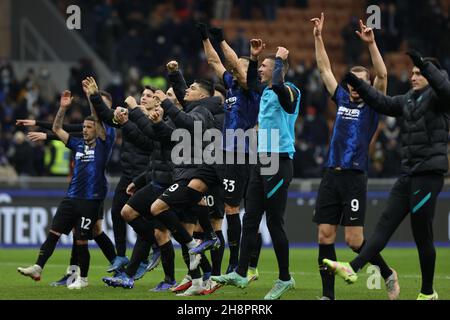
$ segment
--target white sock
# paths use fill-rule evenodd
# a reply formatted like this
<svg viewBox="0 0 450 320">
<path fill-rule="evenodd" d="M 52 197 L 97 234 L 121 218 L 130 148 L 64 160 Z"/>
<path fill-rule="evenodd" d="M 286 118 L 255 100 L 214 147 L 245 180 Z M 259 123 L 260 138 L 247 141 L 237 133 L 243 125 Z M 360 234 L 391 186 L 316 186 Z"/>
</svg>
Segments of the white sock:
<svg viewBox="0 0 450 320">
<path fill-rule="evenodd" d="M 203 283 L 203 282 L 202 278 L 197 278 L 199 279 L 193 279 L 192 282 L 192 286 L 195 287 L 202 287 Z"/>
</svg>

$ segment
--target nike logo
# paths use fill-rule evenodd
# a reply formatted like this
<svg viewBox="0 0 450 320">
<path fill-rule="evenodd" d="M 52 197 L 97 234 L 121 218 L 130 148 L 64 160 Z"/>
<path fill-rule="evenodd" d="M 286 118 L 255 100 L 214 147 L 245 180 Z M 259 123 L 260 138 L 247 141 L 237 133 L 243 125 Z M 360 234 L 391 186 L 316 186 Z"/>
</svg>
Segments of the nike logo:
<svg viewBox="0 0 450 320">
<path fill-rule="evenodd" d="M 358 219 L 358 217 L 354 218 L 350 217 L 350 221 L 354 221 Z"/>
</svg>

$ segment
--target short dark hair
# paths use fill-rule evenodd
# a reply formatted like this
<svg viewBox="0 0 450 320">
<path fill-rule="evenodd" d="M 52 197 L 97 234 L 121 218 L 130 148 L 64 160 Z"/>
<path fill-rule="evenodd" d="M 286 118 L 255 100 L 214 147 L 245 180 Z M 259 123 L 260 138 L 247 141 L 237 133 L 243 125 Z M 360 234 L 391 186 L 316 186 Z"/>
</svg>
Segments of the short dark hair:
<svg viewBox="0 0 450 320">
<path fill-rule="evenodd" d="M 205 79 L 194 80 L 195 84 L 196 83 L 203 89 L 208 92 L 209 96 L 214 96 L 215 86 L 213 82 L 209 80 Z"/>
<path fill-rule="evenodd" d="M 422 60 L 425 62 L 429 62 L 433 64 L 434 66 L 440 70 L 444 69 L 443 68 L 438 59 L 434 57 L 426 57 Z"/>
<path fill-rule="evenodd" d="M 155 92 L 158 90 L 154 87 L 149 85 L 145 85 L 143 89 L 144 90 L 149 90 L 153 92 Z"/>
<path fill-rule="evenodd" d="M 223 85 L 219 83 L 216 83 L 215 86 L 215 90 L 219 91 L 224 97 L 226 97 L 227 91 Z"/>
<path fill-rule="evenodd" d="M 105 97 L 112 105 L 113 100 L 112 102 L 112 98 L 111 94 L 105 91 L 101 90 L 99 90 L 99 94 L 103 97 Z"/>
<path fill-rule="evenodd" d="M 283 62 L 283 73 L 286 74 L 289 69 L 289 63 L 287 59 L 286 60 L 282 60 Z M 276 55 L 274 54 L 272 54 L 267 56 L 264 58 L 269 59 L 275 61 L 276 57 Z"/>
<path fill-rule="evenodd" d="M 371 81 L 370 80 L 370 71 L 366 68 L 362 66 L 355 66 L 350 69 L 350 72 L 365 72 L 367 76 L 367 80 Z"/>
<path fill-rule="evenodd" d="M 90 115 L 86 117 L 85 116 L 84 121 L 90 121 L 97 122 L 96 118 L 94 116 Z"/>
</svg>

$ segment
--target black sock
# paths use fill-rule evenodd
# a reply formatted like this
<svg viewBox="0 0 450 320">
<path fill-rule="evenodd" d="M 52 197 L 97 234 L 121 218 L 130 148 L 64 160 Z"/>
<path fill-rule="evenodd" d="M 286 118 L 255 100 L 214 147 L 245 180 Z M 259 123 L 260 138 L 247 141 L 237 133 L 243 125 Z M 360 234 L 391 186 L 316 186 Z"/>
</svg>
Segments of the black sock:
<svg viewBox="0 0 450 320">
<path fill-rule="evenodd" d="M 215 232 L 221 243 L 220 247 L 214 250 L 209 251 L 211 255 L 212 269 L 212 275 L 215 276 L 220 276 L 221 274 L 221 266 L 225 248 L 225 242 L 222 230 L 219 230 Z"/>
<path fill-rule="evenodd" d="M 83 277 L 87 277 L 89 269 L 90 259 L 90 255 L 88 247 L 88 244 L 84 244 L 82 245 L 77 245 L 78 247 L 78 258 L 80 270 L 80 276 Z"/>
<path fill-rule="evenodd" d="M 382 257 L 380 253 L 378 253 L 371 259 L 369 261 L 371 264 L 376 266 L 379 268 L 381 276 L 386 280 L 389 276 L 391 276 L 393 272 L 392 271 L 386 263 Z M 366 243 L 365 239 L 359 249 L 354 250 L 353 248 L 353 251 L 359 254 L 363 248 Z"/>
<path fill-rule="evenodd" d="M 335 299 L 334 288 L 335 279 L 335 275 L 327 270 L 323 264 L 323 259 L 328 259 L 336 261 L 336 256 L 335 245 L 333 244 L 323 245 L 325 244 L 319 244 L 319 254 L 318 259 L 319 269 L 322 281 L 323 294 L 322 295 L 329 298 L 333 300 Z"/>
<path fill-rule="evenodd" d="M 202 240 L 204 239 L 204 232 L 202 232 L 194 231 L 193 236 L 191 236 L 195 239 Z"/>
<path fill-rule="evenodd" d="M 106 234 L 107 233 L 103 232 L 95 237 L 94 236 L 94 240 L 97 244 L 108 261 L 112 263 L 115 258 L 116 258 L 116 254 L 115 250 L 114 245 L 111 240 Z"/>
<path fill-rule="evenodd" d="M 160 213 L 157 218 L 161 220 L 164 225 L 168 228 L 175 240 L 181 244 L 186 244 L 192 241 L 193 239 L 186 230 L 174 212 L 168 210 Z"/>
<path fill-rule="evenodd" d="M 261 233 L 258 232 L 257 241 L 256 246 L 252 252 L 250 259 L 249 267 L 254 268 L 256 268 L 258 264 L 260 254 L 262 245 L 262 237 Z"/>
<path fill-rule="evenodd" d="M 70 265 L 78 265 L 78 254 L 76 242 L 75 235 L 73 235 L 73 241 L 72 248 L 71 252 Z"/>
<path fill-rule="evenodd" d="M 206 206 L 201 206 L 197 204 L 193 206 L 193 207 L 189 209 L 197 218 L 199 223 L 203 230 L 203 234 L 202 241 L 204 237 L 204 239 L 211 240 L 215 235 L 213 228 L 211 224 L 209 212 L 209 208 Z"/>
<path fill-rule="evenodd" d="M 148 255 L 151 247 L 151 243 L 146 239 L 142 236 L 138 235 L 132 254 L 129 264 L 128 264 L 125 273 L 130 277 L 134 277 L 138 269 L 140 264 Z"/>
<path fill-rule="evenodd" d="M 201 273 L 199 268 L 198 267 L 194 270 L 190 270 L 190 256 L 188 252 L 189 250 L 185 244 L 181 244 L 182 252 L 183 259 L 189 271 L 188 273 L 191 277 L 192 279 L 196 279 L 201 278 Z"/>
<path fill-rule="evenodd" d="M 138 217 L 128 223 L 133 229 L 136 233 L 151 244 L 157 241 L 155 239 L 154 236 L 154 230 L 153 223 L 146 219 L 142 216 L 138 216 Z"/>
<path fill-rule="evenodd" d="M 174 272 L 175 265 L 174 267 L 175 253 L 174 248 L 171 240 L 168 241 L 168 242 L 161 246 L 160 245 L 161 255 L 161 261 L 165 276 L 165 282 L 173 282 L 175 279 L 175 270 Z"/>
<path fill-rule="evenodd" d="M 212 270 L 211 264 L 210 263 L 206 256 L 203 251 L 203 253 L 201 253 L 201 260 L 200 265 L 199 265 L 203 273 L 203 274 L 207 273 L 211 274 Z M 203 240 L 204 240 L 205 233 L 203 232 L 194 231 L 193 236 L 194 239 Z"/>
<path fill-rule="evenodd" d="M 204 195 L 205 194 L 189 187 L 186 187 L 185 191 L 187 195 L 187 196 L 190 200 L 190 203 L 186 205 L 190 206 L 193 206 L 198 204 L 202 199 Z"/>
<path fill-rule="evenodd" d="M 268 211 L 270 207 L 271 212 L 267 212 L 267 217 L 271 217 L 267 224 L 272 240 L 273 246 L 277 260 L 279 272 L 279 280 L 284 281 L 288 281 L 292 278 L 289 272 L 289 241 L 286 234 L 284 222 L 284 206 L 276 207 L 278 197 L 283 203 L 287 200 L 283 200 L 283 195 L 285 191 L 279 193 L 273 198 L 271 198 L 269 202 L 273 204 L 267 204 Z M 248 253 L 250 256 L 252 251 L 255 247 L 257 231 L 253 234 L 255 238 L 252 246 L 248 247 Z M 251 229 L 258 231 L 254 229 L 260 226 L 255 224 Z M 242 263 L 240 261 L 240 267 L 242 267 Z M 249 260 L 247 264 L 249 264 Z"/>
<path fill-rule="evenodd" d="M 211 264 L 210 263 L 204 252 L 200 254 L 202 255 L 201 256 L 200 267 L 204 275 L 205 274 L 211 274 L 212 270 Z"/>
<path fill-rule="evenodd" d="M 418 248 L 420 265 L 421 269 L 422 276 L 422 280 L 421 293 L 428 295 L 434 293 L 433 284 L 436 257 L 436 253 L 434 245 L 432 239 L 428 239 L 430 240 L 418 243 L 417 248 Z"/>
<path fill-rule="evenodd" d="M 40 266 L 42 268 L 44 268 L 45 264 L 52 254 L 58 242 L 60 237 L 55 234 L 51 232 L 50 232 L 45 242 L 41 245 L 38 258 L 36 262 L 36 264 Z"/>
<path fill-rule="evenodd" d="M 127 237 L 127 223 L 121 215 L 122 208 L 126 203 L 129 197 L 128 195 L 124 195 L 116 190 L 116 194 L 114 195 L 113 202 L 111 210 L 111 217 L 112 221 L 115 244 L 116 251 L 118 256 L 124 257 L 126 255 Z"/>
<path fill-rule="evenodd" d="M 241 233 L 241 222 L 239 214 L 228 215 L 226 215 L 228 226 L 227 233 L 228 239 L 228 243 L 230 251 L 229 264 L 232 265 L 237 265 L 238 263 L 239 250 Z"/>
</svg>

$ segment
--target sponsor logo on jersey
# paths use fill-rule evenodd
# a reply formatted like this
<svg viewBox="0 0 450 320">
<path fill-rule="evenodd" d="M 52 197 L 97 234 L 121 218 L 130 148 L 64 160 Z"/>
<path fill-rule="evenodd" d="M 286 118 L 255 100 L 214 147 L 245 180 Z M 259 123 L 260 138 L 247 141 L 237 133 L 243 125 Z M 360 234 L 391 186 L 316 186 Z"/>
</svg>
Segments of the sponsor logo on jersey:
<svg viewBox="0 0 450 320">
<path fill-rule="evenodd" d="M 227 98 L 225 101 L 225 105 L 227 109 L 231 108 L 234 104 L 236 104 L 237 101 L 237 97 L 234 96 L 234 97 Z"/>
<path fill-rule="evenodd" d="M 84 151 L 84 152 L 77 151 L 75 155 L 75 160 L 79 160 L 82 162 L 90 162 L 95 161 L 95 150 L 93 149 L 89 149 L 85 148 Z"/>
<path fill-rule="evenodd" d="M 361 112 L 359 109 L 355 109 L 349 108 L 343 106 L 339 106 L 337 113 L 337 115 L 344 119 L 349 120 L 359 120 L 359 117 Z"/>
</svg>

